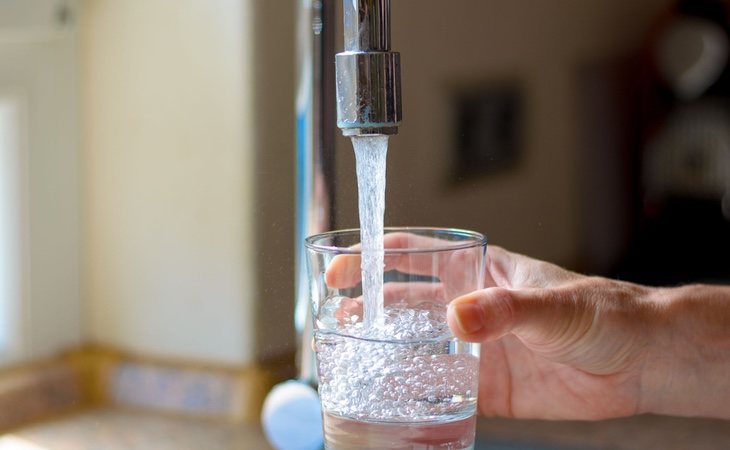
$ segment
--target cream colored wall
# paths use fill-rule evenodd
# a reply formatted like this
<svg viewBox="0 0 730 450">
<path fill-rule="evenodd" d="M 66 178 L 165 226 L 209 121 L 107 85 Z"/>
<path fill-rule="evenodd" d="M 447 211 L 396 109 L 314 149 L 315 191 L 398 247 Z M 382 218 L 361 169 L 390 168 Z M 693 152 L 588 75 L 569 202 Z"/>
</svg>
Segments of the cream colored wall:
<svg viewBox="0 0 730 450">
<path fill-rule="evenodd" d="M 0 276 L 17 276 L 17 280 L 7 280 L 16 285 L 18 297 L 2 300 L 19 303 L 10 308 L 11 329 L 18 334 L 11 337 L 11 354 L 0 354 L 0 365 L 18 363 L 50 356 L 81 343 L 80 259 L 79 140 L 77 73 L 78 51 L 76 27 L 56 21 L 56 3 L 48 0 L 31 3 L 20 0 L 0 2 L 0 95 L 8 95 L 18 101 L 20 132 L 18 136 L 20 153 L 16 161 L 15 186 L 10 186 L 17 199 L 17 217 L 0 217 L 15 223 L 16 234 L 15 253 L 10 255 L 15 269 Z M 68 4 L 73 11 L 77 3 L 71 0 Z"/>
<path fill-rule="evenodd" d="M 85 0 L 84 7 L 82 53 L 84 232 L 84 286 L 87 330 L 90 340 L 141 354 L 243 365 L 255 359 L 254 321 L 256 296 L 254 245 L 254 167 L 252 57 L 252 29 L 251 2 L 238 0 Z"/>
<path fill-rule="evenodd" d="M 386 224 L 448 226 L 470 228 L 485 232 L 493 243 L 563 264 L 573 265 L 580 259 L 578 193 L 576 158 L 581 150 L 578 146 L 576 83 L 577 69 L 583 64 L 629 55 L 639 47 L 651 21 L 670 0 L 623 1 L 605 0 L 498 1 L 494 0 L 393 0 L 392 5 L 393 49 L 401 52 L 404 120 L 399 135 L 391 139 L 388 161 Z M 522 87 L 525 97 L 522 160 L 514 170 L 452 185 L 449 171 L 454 145 L 452 134 L 451 95 L 456 89 L 470 85 L 485 86 L 514 81 Z M 338 183 L 339 226 L 356 226 L 356 201 L 353 190 L 354 164 L 349 143 L 340 139 Z"/>
</svg>

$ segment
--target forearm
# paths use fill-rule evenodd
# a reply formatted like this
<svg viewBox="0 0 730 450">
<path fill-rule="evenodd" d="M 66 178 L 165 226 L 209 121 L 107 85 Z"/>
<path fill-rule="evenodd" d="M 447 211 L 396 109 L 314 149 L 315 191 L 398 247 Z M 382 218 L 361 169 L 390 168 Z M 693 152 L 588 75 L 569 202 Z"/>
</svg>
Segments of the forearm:
<svg viewBox="0 0 730 450">
<path fill-rule="evenodd" d="M 642 386 L 641 411 L 682 416 L 700 416 L 730 419 L 730 287 L 697 285 L 655 290 L 653 300 L 655 312 L 650 324 L 652 341 L 648 349 L 642 375 Z"/>
</svg>

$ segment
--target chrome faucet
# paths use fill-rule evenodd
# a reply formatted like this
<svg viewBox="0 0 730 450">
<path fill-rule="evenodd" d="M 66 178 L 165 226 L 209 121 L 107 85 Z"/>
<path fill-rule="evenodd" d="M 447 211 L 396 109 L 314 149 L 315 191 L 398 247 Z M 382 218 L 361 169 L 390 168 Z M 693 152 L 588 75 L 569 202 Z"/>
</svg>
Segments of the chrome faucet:
<svg viewBox="0 0 730 450">
<path fill-rule="evenodd" d="M 334 203 L 335 135 L 338 126 L 345 136 L 396 134 L 401 121 L 400 66 L 399 54 L 390 50 L 390 0 L 343 0 L 345 49 L 335 57 L 335 0 L 299 0 L 297 17 L 298 69 L 296 140 L 297 169 L 296 184 L 296 271 L 295 326 L 299 346 L 297 356 L 298 382 L 286 382 L 275 387 L 266 400 L 262 414 L 262 423 L 269 440 L 280 450 L 309 448 L 320 449 L 323 443 L 320 417 L 318 413 L 319 402 L 313 388 L 317 383 L 314 354 L 311 346 L 312 328 L 308 282 L 305 265 L 304 238 L 309 235 L 335 229 Z M 308 429 L 307 434 L 289 432 L 295 423 L 297 429 Z"/>
<path fill-rule="evenodd" d="M 390 0 L 344 0 L 344 37 L 345 51 L 336 55 L 337 105 L 337 124 L 345 136 L 352 136 L 368 134 L 396 134 L 401 121 L 400 57 L 399 53 L 390 51 Z"/>
</svg>

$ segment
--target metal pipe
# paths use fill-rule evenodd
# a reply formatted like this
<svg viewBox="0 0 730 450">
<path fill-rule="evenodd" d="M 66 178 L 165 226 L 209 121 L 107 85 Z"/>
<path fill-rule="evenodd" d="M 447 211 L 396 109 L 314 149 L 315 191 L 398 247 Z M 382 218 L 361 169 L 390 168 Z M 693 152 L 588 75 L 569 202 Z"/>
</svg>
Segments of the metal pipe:
<svg viewBox="0 0 730 450">
<path fill-rule="evenodd" d="M 335 3 L 330 0 L 301 0 L 298 4 L 298 70 L 296 140 L 297 144 L 296 153 L 297 162 L 295 259 L 296 273 L 295 325 L 299 347 L 298 353 L 299 379 L 316 386 L 316 373 L 311 345 L 311 317 L 305 261 L 304 240 L 305 236 L 334 229 L 335 108 L 335 85 L 333 72 L 335 48 Z"/>
<path fill-rule="evenodd" d="M 380 51 L 385 52 L 390 51 L 390 0 L 344 0 L 344 50 L 348 52 L 369 51 Z"/>
</svg>

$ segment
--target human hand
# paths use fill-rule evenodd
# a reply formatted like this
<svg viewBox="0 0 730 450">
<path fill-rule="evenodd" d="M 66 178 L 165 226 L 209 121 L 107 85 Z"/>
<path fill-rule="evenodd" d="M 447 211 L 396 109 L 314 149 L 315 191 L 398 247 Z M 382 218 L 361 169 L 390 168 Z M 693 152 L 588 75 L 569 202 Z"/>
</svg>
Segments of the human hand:
<svg viewBox="0 0 730 450">
<path fill-rule="evenodd" d="M 587 277 L 491 245 L 488 254 L 487 288 L 457 298 L 449 306 L 448 323 L 458 338 L 483 343 L 480 376 L 479 409 L 482 414 L 510 417 L 560 419 L 602 419 L 648 412 L 691 416 L 697 415 L 730 419 L 730 409 L 726 400 L 730 394 L 730 288 L 694 286 L 670 289 L 658 289 L 597 277 Z"/>
<path fill-rule="evenodd" d="M 492 416 L 553 419 L 602 419 L 648 412 L 730 418 L 730 409 L 724 400 L 730 393 L 730 304 L 730 288 L 697 286 L 669 289 L 658 289 L 597 277 L 582 276 L 550 264 L 490 246 L 484 289 L 458 297 L 449 305 L 448 322 L 455 335 L 464 340 L 482 343 L 479 397 L 479 413 Z M 328 271 L 328 284 L 347 286 L 359 281 L 359 259 L 348 257 L 334 261 Z M 459 261 L 446 261 L 439 269 L 439 277 L 458 287 Z M 418 260 L 386 259 L 386 265 L 408 273 L 418 273 Z M 406 240 L 386 237 L 386 247 L 398 247 Z"/>
</svg>

